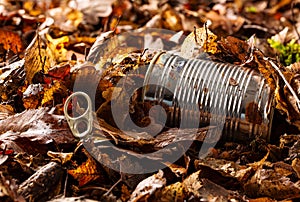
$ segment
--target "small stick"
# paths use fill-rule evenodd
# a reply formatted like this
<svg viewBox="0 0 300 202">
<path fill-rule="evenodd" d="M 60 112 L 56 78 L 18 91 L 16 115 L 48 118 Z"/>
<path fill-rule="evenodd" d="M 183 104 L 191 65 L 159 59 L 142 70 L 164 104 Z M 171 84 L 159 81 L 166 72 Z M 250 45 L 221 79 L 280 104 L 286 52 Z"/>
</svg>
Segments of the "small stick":
<svg viewBox="0 0 300 202">
<path fill-rule="evenodd" d="M 281 78 L 282 78 L 289 90 L 296 100 L 297 106 L 300 111 L 300 101 L 296 93 L 289 83 L 288 82 L 283 74 L 277 65 L 272 61 L 267 58 L 263 58 L 268 61 L 269 61 L 271 65 L 279 74 Z"/>
</svg>

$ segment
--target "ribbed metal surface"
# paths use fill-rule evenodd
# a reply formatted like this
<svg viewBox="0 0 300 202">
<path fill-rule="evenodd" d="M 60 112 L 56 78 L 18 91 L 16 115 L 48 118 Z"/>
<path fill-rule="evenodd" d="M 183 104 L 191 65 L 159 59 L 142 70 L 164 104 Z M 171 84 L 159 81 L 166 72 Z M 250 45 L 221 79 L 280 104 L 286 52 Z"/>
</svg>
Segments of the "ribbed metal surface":
<svg viewBox="0 0 300 202">
<path fill-rule="evenodd" d="M 270 90 L 263 77 L 253 70 L 234 65 L 214 62 L 205 60 L 193 59 L 188 60 L 175 55 L 165 54 L 160 53 L 158 57 L 154 58 L 146 74 L 144 86 L 151 85 L 156 87 L 148 88 L 144 91 L 144 101 L 150 100 L 162 105 L 168 106 L 167 115 L 168 115 L 166 125 L 172 127 L 200 127 L 210 125 L 215 125 L 223 127 L 223 136 L 230 138 L 244 139 L 259 135 L 269 139 L 272 110 L 272 97 L 270 94 Z"/>
</svg>

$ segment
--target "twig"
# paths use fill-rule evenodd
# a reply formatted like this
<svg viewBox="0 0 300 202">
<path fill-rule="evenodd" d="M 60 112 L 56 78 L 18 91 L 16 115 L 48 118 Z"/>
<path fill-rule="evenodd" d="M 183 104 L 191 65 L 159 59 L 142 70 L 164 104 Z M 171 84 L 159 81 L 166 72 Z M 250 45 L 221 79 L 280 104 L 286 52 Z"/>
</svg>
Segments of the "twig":
<svg viewBox="0 0 300 202">
<path fill-rule="evenodd" d="M 298 96 L 294 90 L 288 82 L 283 74 L 279 68 L 273 61 L 269 60 L 269 58 L 263 58 L 268 61 L 269 61 L 272 67 L 278 72 L 280 76 L 283 80 L 286 85 L 291 93 L 295 99 L 297 104 L 298 109 L 300 110 L 300 101 L 298 97 Z"/>
<path fill-rule="evenodd" d="M 194 30 L 193 33 L 194 31 L 194 36 L 196 44 L 198 43 L 197 40 L 196 27 L 197 26 L 194 26 Z"/>
<path fill-rule="evenodd" d="M 207 45 L 208 37 L 208 33 L 207 28 L 208 30 L 207 25 L 207 20 L 204 24 L 205 31 L 206 35 L 206 38 L 204 42 L 205 46 L 205 51 L 207 51 Z"/>
<path fill-rule="evenodd" d="M 122 174 L 120 178 L 113 186 L 112 184 L 112 187 L 103 195 L 107 196 L 111 193 L 114 188 L 122 181 Z"/>
<path fill-rule="evenodd" d="M 67 181 L 68 181 L 68 172 L 67 172 L 65 180 L 64 187 L 63 196 L 66 197 Z"/>
</svg>

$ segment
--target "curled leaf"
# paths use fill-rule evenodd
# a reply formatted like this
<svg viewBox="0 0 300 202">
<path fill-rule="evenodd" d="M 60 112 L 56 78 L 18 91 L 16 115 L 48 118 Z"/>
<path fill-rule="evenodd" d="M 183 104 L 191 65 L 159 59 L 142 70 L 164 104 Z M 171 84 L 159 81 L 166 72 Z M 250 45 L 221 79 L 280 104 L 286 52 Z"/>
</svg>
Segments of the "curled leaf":
<svg viewBox="0 0 300 202">
<path fill-rule="evenodd" d="M 82 164 L 74 170 L 68 170 L 68 173 L 74 177 L 75 179 L 79 181 L 79 186 L 83 186 L 88 183 L 99 178 L 100 176 L 100 174 L 98 170 L 97 169 L 97 165 L 95 161 L 90 156 L 87 161 Z"/>
</svg>

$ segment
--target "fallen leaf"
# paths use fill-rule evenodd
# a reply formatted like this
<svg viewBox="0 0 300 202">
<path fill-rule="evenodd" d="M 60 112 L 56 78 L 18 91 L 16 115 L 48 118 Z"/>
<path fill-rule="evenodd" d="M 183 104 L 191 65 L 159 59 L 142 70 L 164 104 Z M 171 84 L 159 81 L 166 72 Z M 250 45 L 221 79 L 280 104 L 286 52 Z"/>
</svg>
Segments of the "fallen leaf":
<svg viewBox="0 0 300 202">
<path fill-rule="evenodd" d="M 43 39 L 40 35 L 36 35 L 31 44 L 27 47 L 25 55 L 25 62 L 24 66 L 26 74 L 26 80 L 31 84 L 34 77 L 38 72 L 47 73 L 49 68 L 55 65 L 55 57 L 54 52 L 49 49 L 47 41 L 44 41 L 47 39 Z"/>
<path fill-rule="evenodd" d="M 79 185 L 80 187 L 86 185 L 86 184 L 99 178 L 101 175 L 98 170 L 96 161 L 89 157 L 86 162 L 85 162 L 79 166 L 74 170 L 68 170 L 68 173 L 74 177 L 79 183 Z"/>
<path fill-rule="evenodd" d="M 48 150 L 47 155 L 50 157 L 54 160 L 58 160 L 63 165 L 70 161 L 73 156 L 74 153 L 70 153 L 56 152 L 49 151 Z"/>
<path fill-rule="evenodd" d="M 187 197 L 186 192 L 186 188 L 184 184 L 180 182 L 177 182 L 175 183 L 162 188 L 161 190 L 157 190 L 155 193 L 155 198 L 153 201 L 157 200 L 155 199 L 161 199 L 159 200 L 167 202 L 170 201 L 184 201 Z"/>
<path fill-rule="evenodd" d="M 185 39 L 181 47 L 181 55 L 186 58 L 191 58 L 198 54 L 200 53 L 196 51 L 195 52 L 195 48 L 200 48 L 201 51 L 210 53 L 214 54 L 218 52 L 216 40 L 217 36 L 212 32 L 205 26 L 201 28 L 194 28 L 194 31 L 189 34 Z"/>
<path fill-rule="evenodd" d="M 39 107 L 40 106 L 42 97 L 43 97 L 44 89 L 43 85 L 39 84 L 32 84 L 27 87 L 27 88 L 23 93 L 23 104 L 26 109 L 35 109 Z"/>
<path fill-rule="evenodd" d="M 130 198 L 129 201 L 130 202 L 145 201 L 147 201 L 148 198 L 158 190 L 165 186 L 166 184 L 166 178 L 164 178 L 164 174 L 162 170 L 159 170 L 158 173 L 155 174 L 147 178 L 140 182 L 132 193 Z"/>
<path fill-rule="evenodd" d="M 14 52 L 16 54 L 21 52 L 22 50 L 23 52 L 23 46 L 22 41 L 20 35 L 15 32 L 7 30 L 1 29 L 0 30 L 0 44 L 3 44 L 3 46 L 6 51 L 10 50 Z"/>
<path fill-rule="evenodd" d="M 300 179 L 300 158 L 295 158 L 292 162 L 292 166 L 295 172 L 297 173 L 298 179 Z"/>
<path fill-rule="evenodd" d="M 259 197 L 266 196 L 271 197 L 277 200 L 281 200 L 289 198 L 300 197 L 300 189 L 299 184 L 294 182 L 288 177 L 283 174 L 272 169 L 265 169 L 261 168 L 256 171 L 256 172 L 248 182 L 244 185 L 244 189 L 247 195 L 254 198 Z"/>
<path fill-rule="evenodd" d="M 75 143 L 75 139 L 69 128 L 64 116 L 55 115 L 50 113 L 45 108 L 41 108 L 36 110 L 27 110 L 21 113 L 10 116 L 6 119 L 0 121 L 0 139 L 7 147 L 12 149 L 17 152 L 25 152 L 31 154 L 46 154 L 48 150 L 56 151 L 58 146 L 62 148 L 66 148 L 69 147 Z"/>
<path fill-rule="evenodd" d="M 25 202 L 25 199 L 17 193 L 18 185 L 17 185 L 15 180 L 14 179 L 10 179 L 4 176 L 2 172 L 0 174 L 0 200 L 3 201 L 14 201 Z"/>
<path fill-rule="evenodd" d="M 244 201 L 238 192 L 233 191 L 225 189 L 225 188 L 217 184 L 216 184 L 209 179 L 207 178 L 211 178 L 214 175 L 205 175 L 201 174 L 201 170 L 198 171 L 193 173 L 189 176 L 183 181 L 183 184 L 186 190 L 187 195 L 196 199 L 196 201 Z"/>
<path fill-rule="evenodd" d="M 177 31 L 179 31 L 183 29 L 181 17 L 179 15 L 177 11 L 170 7 L 168 7 L 162 11 L 161 15 L 161 19 L 163 28 L 170 30 Z"/>
<path fill-rule="evenodd" d="M 50 85 L 45 89 L 43 94 L 43 98 L 41 102 L 41 106 L 45 106 L 46 104 L 50 102 L 50 106 L 55 106 L 58 104 L 63 102 L 63 98 L 64 99 L 67 97 L 68 93 L 68 91 L 66 87 L 60 82 L 56 80 L 54 80 L 52 85 Z"/>
</svg>

